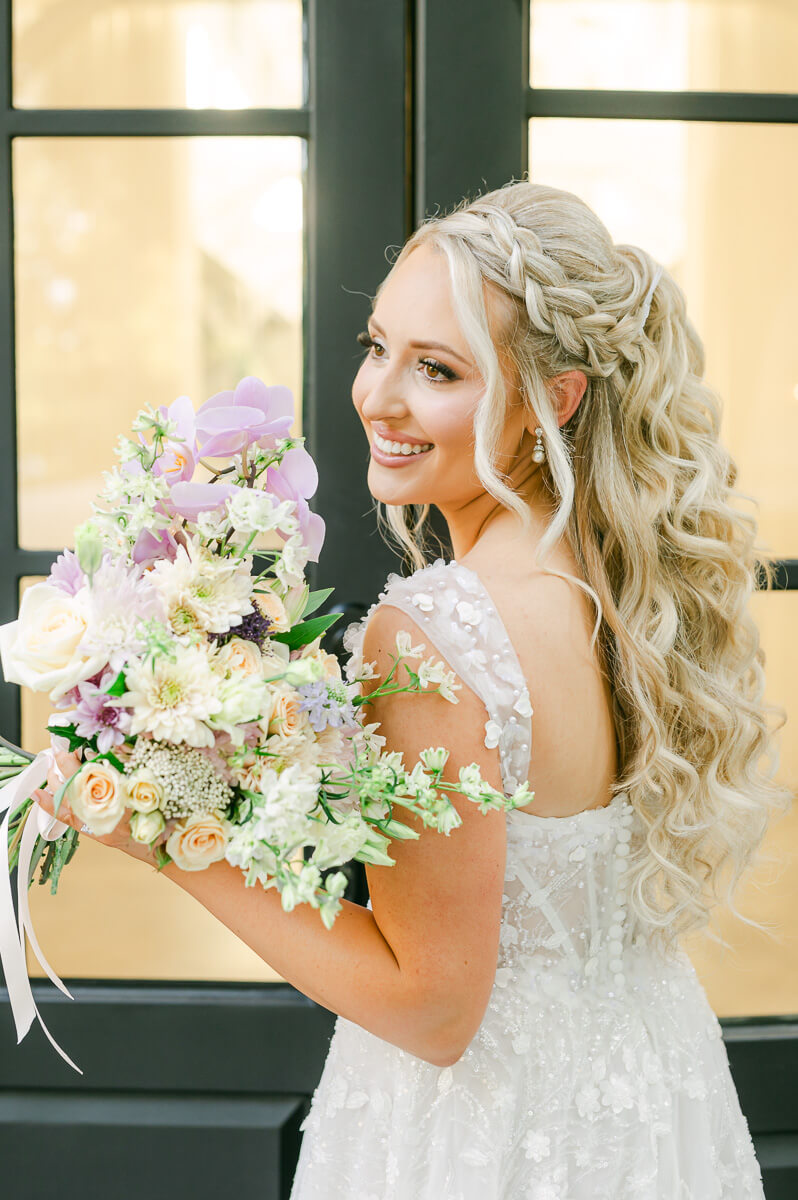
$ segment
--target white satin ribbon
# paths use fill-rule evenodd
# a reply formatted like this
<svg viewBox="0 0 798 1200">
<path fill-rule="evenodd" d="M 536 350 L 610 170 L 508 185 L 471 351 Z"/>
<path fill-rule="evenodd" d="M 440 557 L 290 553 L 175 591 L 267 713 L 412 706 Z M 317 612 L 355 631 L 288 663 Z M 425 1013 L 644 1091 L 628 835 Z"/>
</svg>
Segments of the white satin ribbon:
<svg viewBox="0 0 798 1200">
<path fill-rule="evenodd" d="M 36 958 L 51 981 L 71 1000 L 72 995 L 48 963 L 36 938 L 30 912 L 28 891 L 32 857 L 37 834 L 49 841 L 57 840 L 70 826 L 50 814 L 34 800 L 21 836 L 17 868 L 18 920 L 15 914 L 9 873 L 8 838 L 11 813 L 35 790 L 42 786 L 51 767 L 60 775 L 53 750 L 48 749 L 39 753 L 30 765 L 0 788 L 0 812 L 4 813 L 0 835 L 0 957 L 17 1033 L 17 1044 L 21 1042 L 36 1017 L 49 1041 L 65 1061 L 79 1073 L 83 1073 L 50 1034 L 34 1001 L 26 961 L 26 933 Z"/>
</svg>

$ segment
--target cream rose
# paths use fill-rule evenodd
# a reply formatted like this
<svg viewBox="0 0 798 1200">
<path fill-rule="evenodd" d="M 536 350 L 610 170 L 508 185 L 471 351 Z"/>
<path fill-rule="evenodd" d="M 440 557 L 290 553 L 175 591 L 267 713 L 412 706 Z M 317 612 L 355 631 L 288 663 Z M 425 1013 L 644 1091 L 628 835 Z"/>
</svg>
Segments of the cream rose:
<svg viewBox="0 0 798 1200">
<path fill-rule="evenodd" d="M 230 641 L 218 648 L 213 660 L 213 668 L 227 676 L 234 674 L 238 677 L 262 679 L 264 675 L 264 664 L 262 652 L 254 642 L 234 636 Z"/>
<path fill-rule="evenodd" d="M 88 656 L 79 650 L 89 624 L 89 592 L 83 587 L 73 596 L 43 581 L 30 587 L 24 593 L 17 620 L 0 627 L 0 657 L 6 681 L 20 684 L 36 691 L 48 693 L 54 703 L 79 682 L 98 672 L 106 664 L 103 655 Z"/>
<path fill-rule="evenodd" d="M 140 843 L 149 845 L 162 833 L 167 823 L 162 813 L 157 811 L 147 812 L 136 811 L 132 815 L 130 821 L 130 829 L 133 840 Z"/>
<path fill-rule="evenodd" d="M 140 768 L 127 777 L 126 783 L 130 806 L 137 812 L 143 814 L 151 814 L 160 807 L 165 795 L 163 785 L 148 768 Z"/>
<path fill-rule="evenodd" d="M 127 794 L 124 776 L 105 760 L 96 760 L 83 765 L 66 789 L 66 798 L 73 813 L 87 825 L 91 833 L 102 836 L 113 831 L 123 816 L 127 803 Z"/>
<path fill-rule="evenodd" d="M 187 871 L 196 871 L 205 869 L 213 863 L 224 858 L 228 840 L 224 822 L 217 815 L 212 814 L 195 814 L 176 825 L 166 842 L 165 849 L 180 869 Z"/>
<path fill-rule="evenodd" d="M 306 712 L 300 708 L 301 696 L 294 689 L 275 688 L 271 713 L 268 723 L 268 734 L 279 734 L 285 740 L 303 736 L 308 726 L 308 717 Z"/>
<path fill-rule="evenodd" d="M 292 626 L 285 607 L 279 596 L 275 592 L 267 591 L 267 592 L 255 594 L 253 598 L 261 612 L 272 624 L 273 632 L 285 632 Z"/>
</svg>

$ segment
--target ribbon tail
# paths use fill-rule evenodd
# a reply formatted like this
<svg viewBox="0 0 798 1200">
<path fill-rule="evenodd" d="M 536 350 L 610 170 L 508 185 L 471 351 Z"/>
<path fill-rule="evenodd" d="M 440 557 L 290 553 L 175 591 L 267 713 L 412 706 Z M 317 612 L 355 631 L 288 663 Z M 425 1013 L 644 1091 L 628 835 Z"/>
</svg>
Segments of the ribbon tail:
<svg viewBox="0 0 798 1200">
<path fill-rule="evenodd" d="M 35 1016 L 46 1036 L 62 1058 L 79 1073 L 84 1074 L 52 1037 L 36 1006 L 28 975 L 25 948 L 26 932 L 36 958 L 50 980 L 69 998 L 74 998 L 44 957 L 33 927 L 28 894 L 34 845 L 39 832 L 49 841 L 57 839 L 69 826 L 51 816 L 35 802 L 28 813 L 20 844 L 17 870 L 18 922 L 15 917 L 9 874 L 8 845 L 8 830 L 11 807 L 40 785 L 42 774 L 46 775 L 54 761 L 53 751 L 47 750 L 40 753 L 27 768 L 0 791 L 0 809 L 7 806 L 0 843 L 0 953 L 19 1043 L 29 1030 Z"/>
</svg>

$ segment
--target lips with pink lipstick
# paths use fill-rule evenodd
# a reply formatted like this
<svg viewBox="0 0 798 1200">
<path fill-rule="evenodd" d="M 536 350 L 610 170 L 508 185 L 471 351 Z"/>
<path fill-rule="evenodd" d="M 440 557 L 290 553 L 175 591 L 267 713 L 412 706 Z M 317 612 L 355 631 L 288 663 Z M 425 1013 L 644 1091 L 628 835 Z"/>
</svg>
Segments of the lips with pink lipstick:
<svg viewBox="0 0 798 1200">
<path fill-rule="evenodd" d="M 386 436 L 380 433 L 375 429 L 372 436 L 371 449 L 372 455 L 376 461 L 383 465 L 394 467 L 406 466 L 413 461 L 426 455 L 434 448 L 434 444 L 404 435 L 397 435 L 393 437 Z"/>
</svg>

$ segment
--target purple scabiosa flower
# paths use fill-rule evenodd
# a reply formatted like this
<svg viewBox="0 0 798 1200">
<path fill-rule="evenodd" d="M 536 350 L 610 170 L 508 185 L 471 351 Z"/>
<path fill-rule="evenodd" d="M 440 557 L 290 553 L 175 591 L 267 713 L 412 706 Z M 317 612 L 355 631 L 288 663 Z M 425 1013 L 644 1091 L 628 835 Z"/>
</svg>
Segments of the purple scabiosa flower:
<svg viewBox="0 0 798 1200">
<path fill-rule="evenodd" d="M 235 637 L 254 642 L 261 647 L 272 628 L 272 623 L 256 606 L 253 612 L 245 615 L 239 623 L 223 633 L 210 633 L 208 638 L 215 641 L 220 646 L 225 644 Z"/>
<path fill-rule="evenodd" d="M 81 737 L 90 738 L 97 734 L 97 748 L 102 754 L 123 741 L 130 725 L 130 715 L 116 703 L 113 697 L 107 695 L 105 690 L 113 683 L 116 673 L 111 669 L 103 675 L 99 684 L 86 681 L 79 684 L 76 690 L 80 697 L 73 715 L 77 734 Z"/>
<path fill-rule="evenodd" d="M 70 595 L 75 595 L 86 582 L 86 578 L 77 558 L 73 551 L 66 549 L 58 556 L 52 566 L 47 582 L 59 588 Z"/>
<path fill-rule="evenodd" d="M 356 720 L 353 705 L 346 698 L 344 688 L 335 685 L 334 681 L 319 680 L 308 684 L 303 684 L 296 689 L 302 698 L 299 707 L 301 711 L 307 711 L 309 721 L 314 731 L 318 733 L 328 727 L 338 727 L 354 725 Z"/>
</svg>

